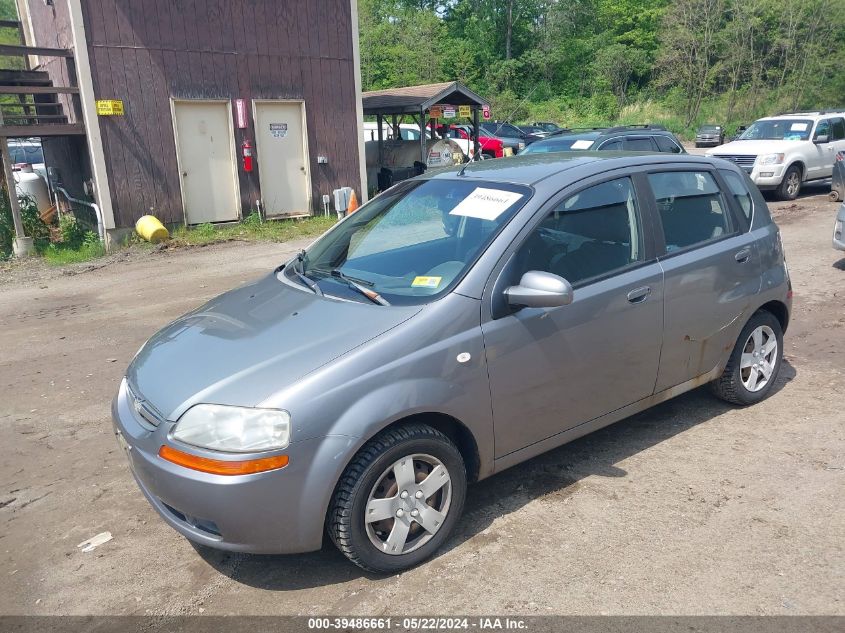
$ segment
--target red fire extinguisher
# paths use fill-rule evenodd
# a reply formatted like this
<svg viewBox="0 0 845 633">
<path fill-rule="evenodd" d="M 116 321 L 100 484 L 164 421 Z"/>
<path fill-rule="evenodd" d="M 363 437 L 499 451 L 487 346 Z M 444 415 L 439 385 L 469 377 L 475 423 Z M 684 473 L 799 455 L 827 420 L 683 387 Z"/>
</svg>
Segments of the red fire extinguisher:
<svg viewBox="0 0 845 633">
<path fill-rule="evenodd" d="M 253 156 L 252 145 L 250 140 L 244 140 L 242 144 L 242 148 L 243 168 L 245 172 L 253 172 Z"/>
</svg>

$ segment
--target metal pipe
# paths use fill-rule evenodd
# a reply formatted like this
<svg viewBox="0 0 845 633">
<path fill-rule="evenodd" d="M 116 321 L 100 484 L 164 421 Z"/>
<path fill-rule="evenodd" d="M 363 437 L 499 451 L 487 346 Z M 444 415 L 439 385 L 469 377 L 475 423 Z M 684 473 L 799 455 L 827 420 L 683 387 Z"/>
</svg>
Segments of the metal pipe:
<svg viewBox="0 0 845 633">
<path fill-rule="evenodd" d="M 105 243 L 105 230 L 102 212 L 96 203 L 72 197 L 64 188 L 55 185 L 54 189 L 55 191 L 64 195 L 67 201 L 89 207 L 94 210 L 97 221 L 97 230 L 100 241 Z"/>
</svg>

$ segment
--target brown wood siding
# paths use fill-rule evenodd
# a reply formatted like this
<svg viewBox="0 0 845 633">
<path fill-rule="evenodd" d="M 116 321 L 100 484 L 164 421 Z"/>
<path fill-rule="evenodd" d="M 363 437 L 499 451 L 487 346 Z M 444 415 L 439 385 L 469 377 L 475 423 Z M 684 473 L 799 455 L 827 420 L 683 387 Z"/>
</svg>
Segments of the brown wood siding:
<svg viewBox="0 0 845 633">
<path fill-rule="evenodd" d="M 252 114 L 252 99 L 295 99 L 305 101 L 314 211 L 322 213 L 321 196 L 341 186 L 352 186 L 360 193 L 350 0 L 108 0 L 82 0 L 95 98 L 124 100 L 125 116 L 99 118 L 117 227 L 131 227 L 137 218 L 151 210 L 166 223 L 182 223 L 183 214 L 170 99 L 246 99 L 249 113 L 249 128 L 239 131 L 233 122 L 238 149 L 245 138 L 255 142 Z M 252 210 L 259 195 L 259 163 L 252 174 L 245 174 L 237 161 L 243 215 Z M 317 165 L 317 155 L 328 157 L 328 165 Z"/>
</svg>

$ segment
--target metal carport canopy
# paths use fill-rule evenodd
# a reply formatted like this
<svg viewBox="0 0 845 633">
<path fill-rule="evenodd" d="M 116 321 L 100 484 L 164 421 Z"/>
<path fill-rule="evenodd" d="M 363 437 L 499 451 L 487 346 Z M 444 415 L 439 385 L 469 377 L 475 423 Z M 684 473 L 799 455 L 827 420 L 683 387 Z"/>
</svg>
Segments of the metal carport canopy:
<svg viewBox="0 0 845 633">
<path fill-rule="evenodd" d="M 446 82 L 364 92 L 362 96 L 363 115 L 368 116 L 377 116 L 378 125 L 379 167 L 383 164 L 383 151 L 382 122 L 385 115 L 391 115 L 395 121 L 396 116 L 407 115 L 418 117 L 421 131 L 427 124 L 426 112 L 433 106 L 440 104 L 455 106 L 470 106 L 472 113 L 472 129 L 473 155 L 477 155 L 480 150 L 479 143 L 479 110 L 486 106 L 489 107 L 489 102 L 457 81 Z M 426 134 L 420 133 L 420 146 L 421 162 L 426 163 Z"/>
<path fill-rule="evenodd" d="M 476 109 L 485 106 L 489 106 L 489 102 L 457 81 L 447 82 L 365 92 L 362 96 L 363 114 L 368 115 L 393 115 L 408 114 L 417 115 L 433 106 L 441 103 L 455 106 L 468 105 Z"/>
</svg>

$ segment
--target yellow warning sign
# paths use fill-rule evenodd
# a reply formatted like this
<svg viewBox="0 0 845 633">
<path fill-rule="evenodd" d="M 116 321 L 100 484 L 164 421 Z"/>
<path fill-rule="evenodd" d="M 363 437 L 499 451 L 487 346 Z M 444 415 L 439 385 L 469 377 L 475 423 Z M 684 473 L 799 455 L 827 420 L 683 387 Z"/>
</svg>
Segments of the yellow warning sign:
<svg viewBox="0 0 845 633">
<path fill-rule="evenodd" d="M 459 106 L 459 117 L 463 117 L 468 118 L 471 116 L 471 109 L 469 105 L 461 105 L 463 106 Z"/>
<path fill-rule="evenodd" d="M 120 116 L 124 115 L 124 104 L 122 100 L 96 100 L 97 115 L 102 116 Z"/>
</svg>

